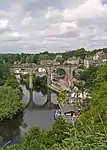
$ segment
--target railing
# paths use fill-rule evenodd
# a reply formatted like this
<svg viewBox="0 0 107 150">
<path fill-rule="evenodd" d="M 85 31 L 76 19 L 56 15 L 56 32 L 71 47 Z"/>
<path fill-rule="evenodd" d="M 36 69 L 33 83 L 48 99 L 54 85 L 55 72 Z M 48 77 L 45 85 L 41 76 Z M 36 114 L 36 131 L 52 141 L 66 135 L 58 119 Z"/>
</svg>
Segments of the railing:
<svg viewBox="0 0 107 150">
<path fill-rule="evenodd" d="M 65 67 L 78 66 L 74 64 L 75 65 L 71 64 L 44 64 L 46 65 L 42 64 L 41 65 L 31 64 L 17 64 L 19 65 L 14 65 L 10 67 L 13 68 L 39 68 L 52 67 Z"/>
</svg>

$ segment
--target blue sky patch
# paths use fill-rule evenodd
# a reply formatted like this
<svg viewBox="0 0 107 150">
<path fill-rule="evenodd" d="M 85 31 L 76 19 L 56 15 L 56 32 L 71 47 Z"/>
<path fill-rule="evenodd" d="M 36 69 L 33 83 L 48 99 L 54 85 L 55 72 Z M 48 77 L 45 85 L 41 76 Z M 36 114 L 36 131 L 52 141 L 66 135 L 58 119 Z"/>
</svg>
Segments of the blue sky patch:
<svg viewBox="0 0 107 150">
<path fill-rule="evenodd" d="M 107 0 L 102 0 L 103 5 L 104 4 L 107 4 Z"/>
</svg>

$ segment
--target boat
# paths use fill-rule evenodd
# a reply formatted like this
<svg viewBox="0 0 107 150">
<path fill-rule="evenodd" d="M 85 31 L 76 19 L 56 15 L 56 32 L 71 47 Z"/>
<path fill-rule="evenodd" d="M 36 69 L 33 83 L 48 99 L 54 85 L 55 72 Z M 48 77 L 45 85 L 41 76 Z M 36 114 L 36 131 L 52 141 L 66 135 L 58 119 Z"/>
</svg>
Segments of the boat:
<svg viewBox="0 0 107 150">
<path fill-rule="evenodd" d="M 56 110 L 54 114 L 54 119 L 56 120 L 60 118 L 61 118 L 61 113 L 60 109 L 58 110 Z"/>
</svg>

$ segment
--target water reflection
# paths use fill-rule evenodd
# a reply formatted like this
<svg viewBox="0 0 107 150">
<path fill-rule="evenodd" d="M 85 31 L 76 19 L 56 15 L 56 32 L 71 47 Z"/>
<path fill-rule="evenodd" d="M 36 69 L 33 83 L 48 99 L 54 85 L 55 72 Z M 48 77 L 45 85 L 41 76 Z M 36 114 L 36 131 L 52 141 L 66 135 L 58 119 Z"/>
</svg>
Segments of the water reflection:
<svg viewBox="0 0 107 150">
<path fill-rule="evenodd" d="M 24 94 L 23 101 L 27 101 L 30 100 L 30 102 L 27 108 L 15 118 L 11 120 L 7 120 L 0 122 L 0 146 L 2 146 L 7 142 L 11 140 L 19 138 L 22 136 L 23 136 L 24 132 L 28 131 L 32 126 L 38 126 L 42 129 L 46 129 L 51 128 L 54 121 L 54 113 L 57 107 L 57 105 L 53 105 L 57 103 L 57 98 L 56 94 L 52 93 L 48 90 L 45 89 L 44 91 L 43 88 L 41 92 L 40 89 L 37 93 L 37 91 L 31 91 L 29 92 L 24 85 L 21 85 Z M 47 92 L 49 92 L 48 95 L 47 97 Z M 49 101 L 46 100 L 48 99 Z"/>
<path fill-rule="evenodd" d="M 21 136 L 20 129 L 21 123 L 23 118 L 23 114 L 18 114 L 20 115 L 16 116 L 16 118 L 11 120 L 7 120 L 0 122 L 0 146 L 1 146 L 5 145 L 3 144 L 11 140 L 15 139 L 20 136 Z"/>
<path fill-rule="evenodd" d="M 41 106 L 47 102 L 47 95 L 42 95 L 40 91 L 38 92 L 34 91 L 33 94 L 33 98 L 34 96 L 33 102 L 37 105 Z"/>
<path fill-rule="evenodd" d="M 35 88 L 36 93 L 37 92 L 41 92 L 43 96 L 44 94 L 44 96 L 47 95 L 48 90 L 47 87 L 42 87 L 42 88 L 38 86 L 36 87 Z"/>
</svg>

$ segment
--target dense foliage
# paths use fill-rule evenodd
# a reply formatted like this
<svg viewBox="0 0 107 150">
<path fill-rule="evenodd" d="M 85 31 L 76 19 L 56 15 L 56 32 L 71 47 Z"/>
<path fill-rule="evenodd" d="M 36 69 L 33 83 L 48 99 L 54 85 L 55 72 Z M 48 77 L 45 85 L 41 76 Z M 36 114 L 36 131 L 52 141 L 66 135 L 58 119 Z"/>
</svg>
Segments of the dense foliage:
<svg viewBox="0 0 107 150">
<path fill-rule="evenodd" d="M 65 76 L 66 73 L 64 69 L 62 68 L 57 68 L 56 70 L 56 74 L 60 76 Z"/>
<path fill-rule="evenodd" d="M 21 96 L 21 91 L 17 88 L 13 89 L 11 86 L 7 86 L 5 85 L 1 87 L 0 88 L 0 118 L 1 120 L 7 118 L 12 118 L 15 114 L 16 116 L 17 112 L 21 109 L 21 102 L 20 104 Z"/>
<path fill-rule="evenodd" d="M 16 79 L 13 75 L 11 76 L 10 77 L 10 72 L 8 67 L 5 63 L 5 65 L 0 64 L 0 86 L 1 84 L 0 89 L 0 120 L 7 119 L 9 119 L 16 115 L 21 109 L 22 111 L 22 105 L 20 100 L 22 99 L 22 91 L 19 85 L 19 84 Z"/>
<path fill-rule="evenodd" d="M 67 97 L 68 99 L 67 94 L 67 92 L 65 91 L 63 91 L 59 93 L 58 96 L 58 101 L 61 106 L 67 103 Z"/>
<path fill-rule="evenodd" d="M 107 130 L 107 64 L 103 64 L 105 65 L 100 66 L 96 72 L 96 75 L 93 82 L 94 82 L 94 85 L 93 90 L 91 95 L 92 97 L 90 101 L 91 105 L 89 110 L 83 113 L 84 114 L 80 116 L 80 118 L 82 122 L 90 124 L 90 123 L 92 119 L 90 116 L 92 116 L 94 119 L 95 126 L 97 126 L 96 129 L 96 130 L 104 132 L 104 130 Z"/>
<path fill-rule="evenodd" d="M 89 68 L 82 71 L 80 71 L 79 76 L 77 78 L 78 80 L 82 80 L 85 81 L 85 86 L 84 84 L 85 88 L 92 89 L 94 88 L 94 82 L 96 78 L 97 73 L 96 73 L 98 69 L 98 67 L 94 66 L 93 66 L 89 67 Z"/>
<path fill-rule="evenodd" d="M 41 77 L 37 76 L 38 77 L 33 76 L 33 89 L 37 91 L 38 92 L 40 92 L 41 91 L 43 95 L 46 95 L 47 93 L 47 77 L 45 76 Z"/>
<path fill-rule="evenodd" d="M 33 76 L 33 83 L 34 87 L 38 86 L 41 87 L 46 87 L 47 85 L 47 77 L 45 76 L 41 77 L 37 76 L 38 77 Z"/>
<path fill-rule="evenodd" d="M 8 65 L 6 65 L 0 64 L 0 86 L 2 86 L 5 82 L 5 81 L 9 76 L 10 78 L 10 74 L 9 70 Z"/>
</svg>

